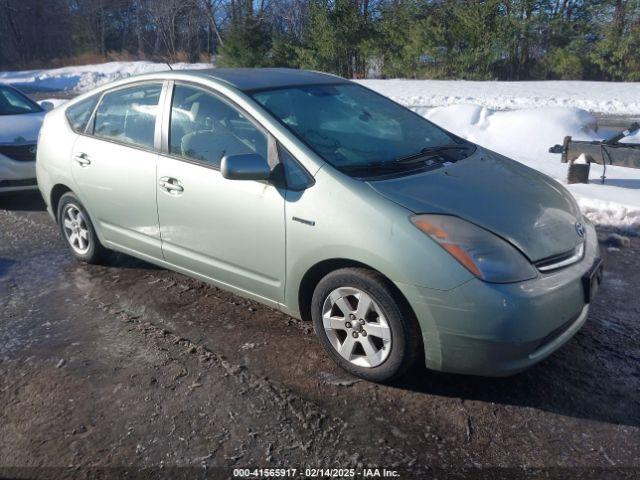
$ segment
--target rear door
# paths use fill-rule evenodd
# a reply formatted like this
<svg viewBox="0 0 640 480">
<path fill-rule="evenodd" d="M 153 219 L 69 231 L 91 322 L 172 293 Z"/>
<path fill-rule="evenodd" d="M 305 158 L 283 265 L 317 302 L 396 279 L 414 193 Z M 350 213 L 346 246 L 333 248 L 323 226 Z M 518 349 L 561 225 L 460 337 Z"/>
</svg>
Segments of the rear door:
<svg viewBox="0 0 640 480">
<path fill-rule="evenodd" d="M 73 149 L 72 174 L 80 190 L 80 196 L 108 246 L 115 246 L 122 250 L 162 259 L 156 202 L 156 173 L 160 132 L 160 124 L 156 129 L 160 100 L 164 90 L 162 81 L 131 85 L 106 92 L 102 97 L 85 134 L 79 135 Z"/>
<path fill-rule="evenodd" d="M 210 91 L 187 84 L 176 84 L 171 98 L 167 97 L 166 141 L 158 162 L 157 180 L 159 184 L 157 201 L 163 251 L 165 260 L 189 272 L 194 272 L 215 281 L 242 291 L 262 300 L 282 301 L 284 288 L 285 254 L 284 191 L 268 182 L 227 180 L 220 174 L 220 161 L 224 155 L 257 153 L 269 159 L 273 144 L 267 132 L 231 103 Z"/>
</svg>

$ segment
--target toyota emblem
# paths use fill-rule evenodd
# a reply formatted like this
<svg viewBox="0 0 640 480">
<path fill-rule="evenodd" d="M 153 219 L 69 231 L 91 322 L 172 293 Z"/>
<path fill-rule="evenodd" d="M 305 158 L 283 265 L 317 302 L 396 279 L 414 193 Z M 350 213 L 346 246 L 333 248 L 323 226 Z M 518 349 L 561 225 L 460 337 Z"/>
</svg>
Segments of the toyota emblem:
<svg viewBox="0 0 640 480">
<path fill-rule="evenodd" d="M 583 224 L 579 222 L 576 222 L 575 227 L 577 233 L 579 237 L 584 237 L 585 235 L 585 230 Z"/>
</svg>

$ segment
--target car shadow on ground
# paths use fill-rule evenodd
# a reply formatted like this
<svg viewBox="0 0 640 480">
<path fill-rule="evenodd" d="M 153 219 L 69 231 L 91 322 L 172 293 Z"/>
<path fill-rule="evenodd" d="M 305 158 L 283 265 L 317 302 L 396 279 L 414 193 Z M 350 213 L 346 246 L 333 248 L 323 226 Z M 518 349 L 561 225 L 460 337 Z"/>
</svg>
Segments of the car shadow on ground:
<svg viewBox="0 0 640 480">
<path fill-rule="evenodd" d="M 570 343 L 547 359 L 525 371 L 509 377 L 492 378 L 443 373 L 429 370 L 419 364 L 396 382 L 394 387 L 423 394 L 531 408 L 568 417 L 581 418 L 606 423 L 636 427 L 640 426 L 640 403 L 637 397 L 632 393 L 640 381 L 640 377 L 636 375 L 621 376 L 617 362 L 620 358 L 610 362 L 590 362 L 589 356 L 594 353 L 577 346 L 584 336 L 599 335 L 596 331 L 578 333 Z"/>
<path fill-rule="evenodd" d="M 640 382 L 632 346 L 616 338 L 613 329 L 601 328 L 612 319 L 607 316 L 607 307 L 601 304 L 592 310 L 593 314 L 583 329 L 565 345 L 546 360 L 519 374 L 501 378 L 478 377 L 429 371 L 419 363 L 406 375 L 390 386 L 421 395 L 433 397 L 457 398 L 491 404 L 519 407 L 526 407 L 563 416 L 619 425 L 640 427 L 640 401 L 634 393 Z M 111 272 L 124 268 L 134 270 L 165 270 L 152 264 L 116 252 L 112 256 L 106 268 Z"/>
<path fill-rule="evenodd" d="M 602 246 L 601 253 L 605 261 L 605 278 L 599 294 L 591 306 L 587 322 L 577 334 L 549 357 L 531 368 L 513 376 L 501 378 L 487 378 L 450 374 L 428 371 L 421 365 L 397 382 L 395 386 L 406 390 L 432 395 L 498 404 L 528 407 L 568 417 L 579 418 L 612 424 L 640 427 L 640 375 L 638 349 L 640 330 L 637 320 L 640 309 L 640 298 L 632 293 L 640 278 L 640 271 L 635 268 L 639 242 L 632 238 L 630 248 L 610 250 Z M 605 234 L 607 230 L 599 229 L 600 233 Z"/>
<path fill-rule="evenodd" d="M 112 252 L 104 263 L 110 268 L 118 269 L 147 270 L 167 270 L 164 268 L 156 265 L 120 252 Z"/>
<path fill-rule="evenodd" d="M 0 210 L 15 211 L 46 211 L 46 206 L 42 197 L 38 191 L 32 192 L 24 192 L 6 193 L 0 194 Z"/>
</svg>

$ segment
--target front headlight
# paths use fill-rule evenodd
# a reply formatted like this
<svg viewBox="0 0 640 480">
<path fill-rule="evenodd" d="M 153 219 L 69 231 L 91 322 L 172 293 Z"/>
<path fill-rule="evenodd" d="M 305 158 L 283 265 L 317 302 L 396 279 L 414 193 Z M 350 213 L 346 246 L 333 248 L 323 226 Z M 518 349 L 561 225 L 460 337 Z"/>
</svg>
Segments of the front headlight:
<svg viewBox="0 0 640 480">
<path fill-rule="evenodd" d="M 410 217 L 411 222 L 419 229 L 435 241 L 473 274 L 483 280 L 496 283 L 505 283 L 521 281 L 533 278 L 537 276 L 536 270 L 520 251 L 508 242 L 488 231 L 471 223 L 454 216 L 446 215 L 425 214 Z"/>
</svg>

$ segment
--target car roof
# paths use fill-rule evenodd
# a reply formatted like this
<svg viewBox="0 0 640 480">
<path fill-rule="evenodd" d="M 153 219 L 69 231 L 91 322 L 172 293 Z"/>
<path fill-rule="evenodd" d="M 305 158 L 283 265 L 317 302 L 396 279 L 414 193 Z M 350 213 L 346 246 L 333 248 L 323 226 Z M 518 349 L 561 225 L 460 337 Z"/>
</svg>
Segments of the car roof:
<svg viewBox="0 0 640 480">
<path fill-rule="evenodd" d="M 15 87 L 9 84 L 0 83 L 0 88 L 5 89 L 16 91 L 22 93 L 22 91 Z"/>
<path fill-rule="evenodd" d="M 348 83 L 346 79 L 330 74 L 306 70 L 283 68 L 215 68 L 213 69 L 185 70 L 175 71 L 175 73 L 185 73 L 196 76 L 215 79 L 229 84 L 238 89 L 246 92 L 260 90 L 308 85 Z"/>
</svg>

